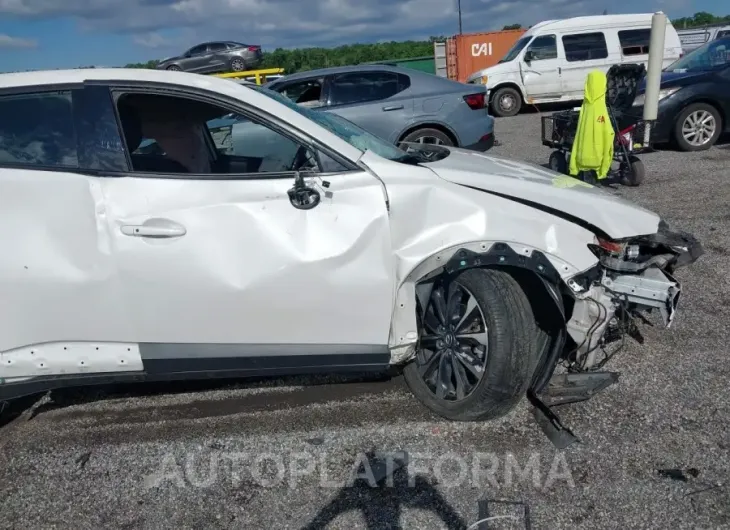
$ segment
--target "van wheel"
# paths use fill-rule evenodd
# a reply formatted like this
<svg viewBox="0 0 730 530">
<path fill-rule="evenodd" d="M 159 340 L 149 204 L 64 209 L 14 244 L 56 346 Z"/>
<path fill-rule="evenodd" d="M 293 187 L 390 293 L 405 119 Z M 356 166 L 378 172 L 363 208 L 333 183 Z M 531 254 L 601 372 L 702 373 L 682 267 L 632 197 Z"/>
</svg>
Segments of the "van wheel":
<svg viewBox="0 0 730 530">
<path fill-rule="evenodd" d="M 429 409 L 448 420 L 472 421 L 493 419 L 505 415 L 517 405 L 529 386 L 537 363 L 537 326 L 528 298 L 516 280 L 504 271 L 492 269 L 469 269 L 450 281 L 443 280 L 435 285 L 420 323 L 420 337 L 415 359 L 404 368 L 404 377 L 413 394 Z"/>
<path fill-rule="evenodd" d="M 510 117 L 518 114 L 522 106 L 522 98 L 519 92 L 513 88 L 509 87 L 504 87 L 497 90 L 492 98 L 492 110 L 495 115 L 501 117 Z"/>
</svg>

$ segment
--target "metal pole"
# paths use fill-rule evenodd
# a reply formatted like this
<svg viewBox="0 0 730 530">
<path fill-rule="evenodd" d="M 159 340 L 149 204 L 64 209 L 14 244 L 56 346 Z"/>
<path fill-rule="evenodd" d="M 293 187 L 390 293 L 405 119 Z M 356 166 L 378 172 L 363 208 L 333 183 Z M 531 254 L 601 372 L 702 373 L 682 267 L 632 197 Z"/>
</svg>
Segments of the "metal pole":
<svg viewBox="0 0 730 530">
<path fill-rule="evenodd" d="M 458 15 L 459 23 L 459 34 L 462 34 L 462 19 L 461 4 L 461 0 L 457 0 Z"/>
<path fill-rule="evenodd" d="M 653 121 L 657 119 L 659 95 L 663 65 L 665 38 L 667 19 L 666 15 L 661 11 L 655 13 L 652 18 L 648 65 L 646 77 L 645 99 L 643 113 L 643 119 L 648 122 Z M 650 135 L 651 124 L 647 123 L 645 131 L 645 143 L 648 143 Z"/>
</svg>

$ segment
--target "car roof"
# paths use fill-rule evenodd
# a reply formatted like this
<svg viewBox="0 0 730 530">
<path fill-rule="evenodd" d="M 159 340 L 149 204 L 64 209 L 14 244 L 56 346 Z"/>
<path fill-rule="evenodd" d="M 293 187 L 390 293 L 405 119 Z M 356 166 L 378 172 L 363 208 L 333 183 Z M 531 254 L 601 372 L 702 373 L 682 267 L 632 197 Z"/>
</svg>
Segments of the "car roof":
<svg viewBox="0 0 730 530">
<path fill-rule="evenodd" d="M 35 71 L 0 74 L 0 89 L 14 89 L 26 87 L 31 90 L 53 89 L 54 86 L 80 85 L 87 81 L 102 81 L 111 83 L 142 82 L 153 84 L 166 84 L 179 87 L 204 90 L 244 101 L 254 107 L 277 116 L 294 127 L 314 136 L 353 161 L 358 160 L 362 152 L 333 133 L 308 118 L 300 112 L 258 91 L 254 85 L 233 82 L 229 79 L 184 72 L 151 69 L 109 68 L 102 69 L 88 68 L 80 69 Z"/>
<path fill-rule="evenodd" d="M 418 74 L 430 75 L 416 70 L 380 64 L 364 64 L 360 65 L 333 67 L 306 71 L 289 74 L 275 81 L 284 80 L 288 81 L 318 76 L 322 76 L 355 72 L 382 71 L 394 72 L 409 75 L 420 75 Z"/>
<path fill-rule="evenodd" d="M 629 26 L 637 24 L 644 25 L 651 25 L 653 14 L 650 13 L 634 14 L 600 15 L 574 17 L 562 19 L 546 20 L 534 25 L 526 32 L 524 36 L 530 36 L 540 32 L 548 30 L 553 31 L 582 29 L 606 27 L 612 27 L 625 25 Z"/>
</svg>

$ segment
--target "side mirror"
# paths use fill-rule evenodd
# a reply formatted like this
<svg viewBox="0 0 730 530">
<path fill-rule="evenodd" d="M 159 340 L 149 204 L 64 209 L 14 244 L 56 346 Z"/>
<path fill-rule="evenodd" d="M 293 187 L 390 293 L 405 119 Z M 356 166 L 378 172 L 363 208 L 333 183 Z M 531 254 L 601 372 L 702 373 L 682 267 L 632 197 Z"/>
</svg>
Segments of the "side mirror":
<svg viewBox="0 0 730 530">
<path fill-rule="evenodd" d="M 534 52 L 527 50 L 524 55 L 524 62 L 529 63 L 534 59 Z"/>
</svg>

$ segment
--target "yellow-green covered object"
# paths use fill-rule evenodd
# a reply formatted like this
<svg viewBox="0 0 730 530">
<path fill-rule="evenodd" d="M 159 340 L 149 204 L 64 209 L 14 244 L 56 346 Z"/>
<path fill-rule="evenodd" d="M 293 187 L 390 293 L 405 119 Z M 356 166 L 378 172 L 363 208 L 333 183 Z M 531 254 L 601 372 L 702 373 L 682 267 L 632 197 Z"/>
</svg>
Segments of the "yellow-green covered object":
<svg viewBox="0 0 730 530">
<path fill-rule="evenodd" d="M 588 73 L 584 90 L 584 99 L 580 110 L 578 126 L 570 157 L 569 171 L 571 175 L 576 176 L 582 171 L 595 170 L 599 179 L 605 178 L 610 168 L 613 156 L 614 131 L 607 112 L 606 99 L 607 81 L 606 74 L 601 71 L 595 70 Z"/>
</svg>

